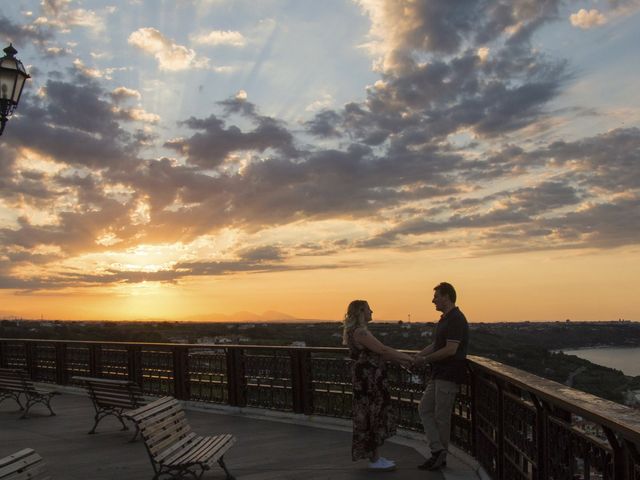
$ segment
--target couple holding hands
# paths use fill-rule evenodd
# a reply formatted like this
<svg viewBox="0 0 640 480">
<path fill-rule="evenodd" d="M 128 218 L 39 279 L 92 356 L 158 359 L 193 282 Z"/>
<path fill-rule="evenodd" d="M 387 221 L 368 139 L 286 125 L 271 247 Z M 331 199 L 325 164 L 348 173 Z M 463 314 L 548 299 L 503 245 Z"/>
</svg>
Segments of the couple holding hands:
<svg viewBox="0 0 640 480">
<path fill-rule="evenodd" d="M 350 303 L 344 321 L 343 344 L 348 346 L 352 363 L 353 397 L 353 427 L 352 460 L 369 459 L 369 469 L 383 471 L 395 469 L 395 463 L 379 455 L 379 448 L 385 440 L 396 433 L 396 426 L 387 379 L 385 363 L 389 361 L 408 367 L 431 364 L 431 375 L 419 405 L 419 412 L 432 456 L 417 468 L 425 470 L 437 470 L 445 466 L 450 435 L 450 421 L 455 397 L 466 376 L 466 356 L 468 344 L 468 325 L 465 317 L 456 305 L 456 291 L 450 283 L 442 282 L 434 288 L 433 304 L 442 315 L 432 335 L 432 343 L 413 356 L 384 345 L 368 329 L 367 325 L 372 319 L 373 312 L 365 300 L 355 300 Z"/>
</svg>

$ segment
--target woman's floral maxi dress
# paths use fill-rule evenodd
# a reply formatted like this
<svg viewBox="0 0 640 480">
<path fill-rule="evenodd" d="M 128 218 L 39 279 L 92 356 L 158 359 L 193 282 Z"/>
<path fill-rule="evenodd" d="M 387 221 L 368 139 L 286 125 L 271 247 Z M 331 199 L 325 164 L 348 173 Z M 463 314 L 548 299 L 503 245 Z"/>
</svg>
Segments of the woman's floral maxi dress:
<svg viewBox="0 0 640 480">
<path fill-rule="evenodd" d="M 347 335 L 350 357 L 355 361 L 352 365 L 353 395 L 352 406 L 353 424 L 352 457 L 354 461 L 359 459 L 370 458 L 375 450 L 384 443 L 385 439 L 393 436 L 396 432 L 396 425 L 392 410 L 391 400 L 388 385 L 385 363 L 381 356 L 363 347 L 358 347 L 353 339 L 353 331 Z"/>
</svg>

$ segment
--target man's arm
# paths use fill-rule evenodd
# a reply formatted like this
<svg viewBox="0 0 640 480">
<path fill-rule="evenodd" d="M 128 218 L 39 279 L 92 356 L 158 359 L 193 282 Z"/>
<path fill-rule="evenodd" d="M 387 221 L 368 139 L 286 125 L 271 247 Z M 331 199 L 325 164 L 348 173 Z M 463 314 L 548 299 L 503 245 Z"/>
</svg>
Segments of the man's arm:
<svg viewBox="0 0 640 480">
<path fill-rule="evenodd" d="M 460 344 L 460 342 L 456 340 L 447 340 L 446 345 L 442 348 L 434 351 L 433 344 L 427 347 L 416 356 L 417 363 L 421 364 L 424 363 L 430 363 L 444 359 L 455 355 Z M 427 351 L 428 349 L 432 350 L 428 353 L 423 356 L 423 352 Z"/>
<path fill-rule="evenodd" d="M 422 357 L 432 353 L 435 349 L 435 345 L 436 344 L 432 343 L 426 347 L 415 355 Z"/>
<path fill-rule="evenodd" d="M 385 345 L 381 342 L 367 330 L 363 328 L 357 328 L 354 332 L 354 337 L 359 344 L 376 353 L 382 355 L 384 359 L 400 363 L 410 364 L 414 358 L 405 353 L 400 352 L 393 348 Z"/>
</svg>

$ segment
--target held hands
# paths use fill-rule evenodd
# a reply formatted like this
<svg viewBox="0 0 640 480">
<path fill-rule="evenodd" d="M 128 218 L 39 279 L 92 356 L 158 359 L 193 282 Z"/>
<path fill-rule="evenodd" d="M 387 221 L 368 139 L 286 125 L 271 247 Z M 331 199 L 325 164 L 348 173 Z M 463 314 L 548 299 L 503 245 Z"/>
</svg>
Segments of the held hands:
<svg viewBox="0 0 640 480">
<path fill-rule="evenodd" d="M 415 354 L 412 359 L 412 363 L 411 367 L 420 367 L 424 366 L 427 363 L 424 358 L 425 357 Z"/>
</svg>

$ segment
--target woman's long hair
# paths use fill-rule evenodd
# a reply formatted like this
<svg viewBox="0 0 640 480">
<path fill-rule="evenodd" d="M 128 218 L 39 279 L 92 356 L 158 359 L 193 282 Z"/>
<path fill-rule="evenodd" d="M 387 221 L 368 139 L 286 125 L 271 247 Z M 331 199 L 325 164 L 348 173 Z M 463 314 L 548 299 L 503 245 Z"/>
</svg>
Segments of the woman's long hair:
<svg viewBox="0 0 640 480">
<path fill-rule="evenodd" d="M 349 304 L 347 312 L 345 315 L 343 323 L 343 345 L 348 345 L 348 333 L 359 327 L 367 328 L 367 324 L 364 313 L 365 309 L 368 308 L 368 302 L 364 300 L 354 300 Z"/>
</svg>

